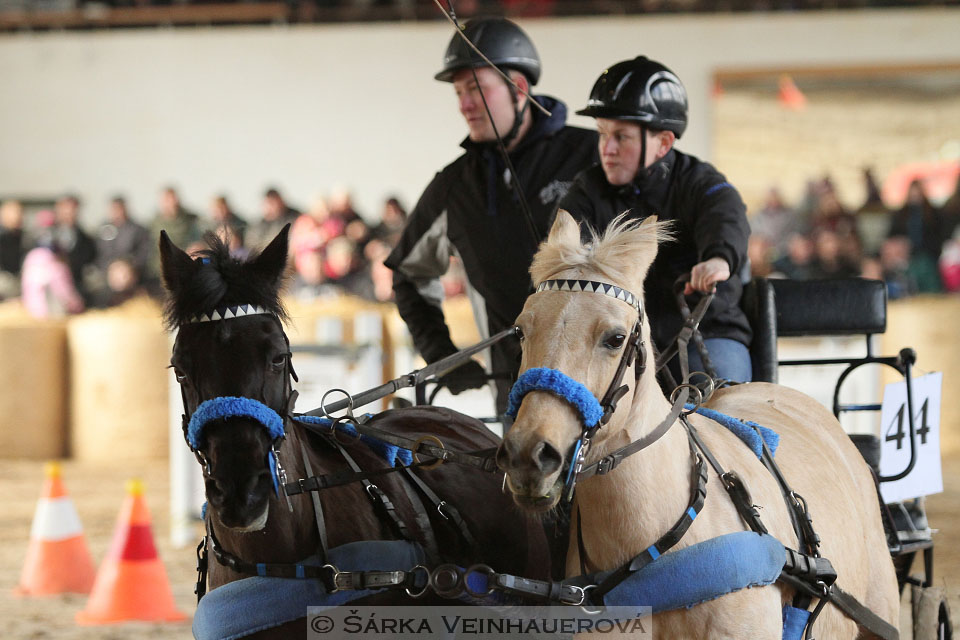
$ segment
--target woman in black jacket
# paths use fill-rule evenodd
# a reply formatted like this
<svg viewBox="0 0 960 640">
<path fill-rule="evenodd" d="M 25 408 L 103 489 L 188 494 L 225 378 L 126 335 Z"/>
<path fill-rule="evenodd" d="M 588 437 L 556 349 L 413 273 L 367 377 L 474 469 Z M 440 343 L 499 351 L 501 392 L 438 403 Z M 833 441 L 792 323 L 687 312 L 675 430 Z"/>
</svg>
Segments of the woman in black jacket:
<svg viewBox="0 0 960 640">
<path fill-rule="evenodd" d="M 720 378 L 747 382 L 753 377 L 748 346 L 753 335 L 740 305 L 743 283 L 739 274 L 745 265 L 749 230 L 745 206 L 736 189 L 712 165 L 672 148 L 687 125 L 687 96 L 680 79 L 664 66 L 643 56 L 617 64 L 604 71 L 594 86 L 586 108 L 577 113 L 597 118 L 600 164 L 581 172 L 559 206 L 600 233 L 621 212 L 639 219 L 652 215 L 673 222 L 675 241 L 662 246 L 645 282 L 646 309 L 657 348 L 663 351 L 680 331 L 682 321 L 672 289 L 677 278 L 688 271 L 692 276 L 686 289 L 692 309 L 699 296 L 716 286 L 717 293 L 700 326 L 712 361 Z M 704 369 L 698 353 L 690 343 L 690 371 Z M 671 366 L 677 376 L 676 358 Z"/>
</svg>

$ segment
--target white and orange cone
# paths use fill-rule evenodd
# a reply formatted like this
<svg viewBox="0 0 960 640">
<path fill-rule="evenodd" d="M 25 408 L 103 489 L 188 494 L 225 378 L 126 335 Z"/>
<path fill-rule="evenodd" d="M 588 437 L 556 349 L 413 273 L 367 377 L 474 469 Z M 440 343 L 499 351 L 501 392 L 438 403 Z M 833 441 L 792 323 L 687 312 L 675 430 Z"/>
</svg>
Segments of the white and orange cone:
<svg viewBox="0 0 960 640">
<path fill-rule="evenodd" d="M 779 80 L 778 99 L 781 105 L 788 109 L 799 111 L 805 109 L 807 101 L 806 97 L 798 88 L 792 78 L 784 73 Z"/>
<path fill-rule="evenodd" d="M 110 548 L 98 571 L 91 595 L 84 610 L 77 613 L 76 622 L 82 625 L 108 624 L 132 620 L 153 621 L 183 621 L 187 616 L 176 609 L 166 571 L 157 553 L 152 535 L 150 515 L 144 499 L 142 482 L 134 480 L 127 484 L 127 497 L 121 509 Z"/>
<path fill-rule="evenodd" d="M 68 592 L 85 594 L 90 592 L 94 581 L 95 571 L 84 537 L 81 523 L 72 501 L 64 489 L 59 463 L 51 462 L 45 466 L 46 480 L 36 508 L 31 530 L 29 545 L 19 584 L 14 590 L 15 594 L 25 596 L 38 596 L 58 594 Z"/>
</svg>

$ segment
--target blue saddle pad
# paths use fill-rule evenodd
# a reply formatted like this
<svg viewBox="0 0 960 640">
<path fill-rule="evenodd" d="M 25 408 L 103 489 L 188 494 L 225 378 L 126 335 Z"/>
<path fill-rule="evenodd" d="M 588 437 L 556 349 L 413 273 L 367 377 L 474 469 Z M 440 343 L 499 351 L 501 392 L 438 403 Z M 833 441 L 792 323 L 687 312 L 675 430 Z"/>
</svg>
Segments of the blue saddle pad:
<svg viewBox="0 0 960 640">
<path fill-rule="evenodd" d="M 654 613 L 693 606 L 748 587 L 770 585 L 778 579 L 785 562 L 785 548 L 777 539 L 770 535 L 744 531 L 724 535 L 675 551 L 664 554 L 651 563 L 636 572 L 605 595 L 603 601 L 606 606 L 651 606 Z"/>
<path fill-rule="evenodd" d="M 307 607 L 333 607 L 378 592 L 371 590 L 344 591 L 328 594 L 321 581 L 310 579 L 293 579 L 269 577 L 250 577 L 226 584 L 211 591 L 199 602 L 192 626 L 194 637 L 198 640 L 231 640 L 258 631 L 275 627 L 306 615 Z M 341 571 L 408 570 L 426 560 L 421 545 L 405 541 L 360 541 L 343 545 L 329 550 L 327 560 Z M 302 564 L 322 564 L 315 556 Z"/>
</svg>

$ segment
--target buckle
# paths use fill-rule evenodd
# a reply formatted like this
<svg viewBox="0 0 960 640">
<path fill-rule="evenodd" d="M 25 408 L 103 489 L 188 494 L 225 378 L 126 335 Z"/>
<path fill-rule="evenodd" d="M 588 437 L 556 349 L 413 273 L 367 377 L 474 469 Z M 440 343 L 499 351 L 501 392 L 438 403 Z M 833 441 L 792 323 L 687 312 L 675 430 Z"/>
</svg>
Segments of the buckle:
<svg viewBox="0 0 960 640">
<path fill-rule="evenodd" d="M 601 458 L 597 463 L 596 475 L 601 475 L 605 474 L 613 470 L 618 464 L 618 462 L 614 454 L 609 454 Z"/>
</svg>

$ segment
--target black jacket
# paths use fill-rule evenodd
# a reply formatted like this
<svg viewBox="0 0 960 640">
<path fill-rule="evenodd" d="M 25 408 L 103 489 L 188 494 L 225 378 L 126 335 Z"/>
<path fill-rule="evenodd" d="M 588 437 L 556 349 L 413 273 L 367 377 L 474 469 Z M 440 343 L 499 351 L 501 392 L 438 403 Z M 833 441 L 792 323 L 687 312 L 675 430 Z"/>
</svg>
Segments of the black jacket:
<svg viewBox="0 0 960 640">
<path fill-rule="evenodd" d="M 512 325 L 531 290 L 528 269 L 538 244 L 527 224 L 514 185 L 520 182 L 540 236 L 545 239 L 560 197 L 566 192 L 576 174 L 597 161 L 597 135 L 593 131 L 566 126 L 566 105 L 545 96 L 534 98 L 553 113 L 549 118 L 534 109 L 532 126 L 510 156 L 519 178 L 507 181 L 506 169 L 495 145 L 462 142 L 465 153 L 435 176 L 412 211 L 396 248 L 384 263 L 395 271 L 394 284 L 397 306 L 412 335 L 415 345 L 426 361 L 432 362 L 456 351 L 440 308 L 442 290 L 437 279 L 447 271 L 450 256 L 458 256 L 464 265 L 481 335 L 488 336 Z M 517 372 L 516 354 L 502 346 L 493 350 L 493 372 Z"/>
<path fill-rule="evenodd" d="M 588 223 L 600 232 L 619 214 L 629 210 L 630 216 L 641 219 L 656 214 L 659 220 L 672 220 L 676 239 L 659 247 L 658 255 L 645 280 L 645 302 L 655 343 L 661 350 L 667 347 L 680 330 L 682 322 L 672 287 L 676 279 L 698 263 L 713 257 L 721 257 L 730 264 L 731 279 L 718 284 L 717 293 L 700 326 L 705 338 L 730 338 L 749 346 L 752 335 L 747 319 L 739 305 L 743 287 L 739 274 L 745 264 L 749 230 L 744 203 L 736 190 L 712 165 L 672 149 L 665 157 L 644 172 L 641 179 L 620 187 L 609 185 L 601 166 L 597 165 L 581 173 L 559 205 L 577 219 Z M 696 299 L 689 304 L 692 310 Z"/>
</svg>

